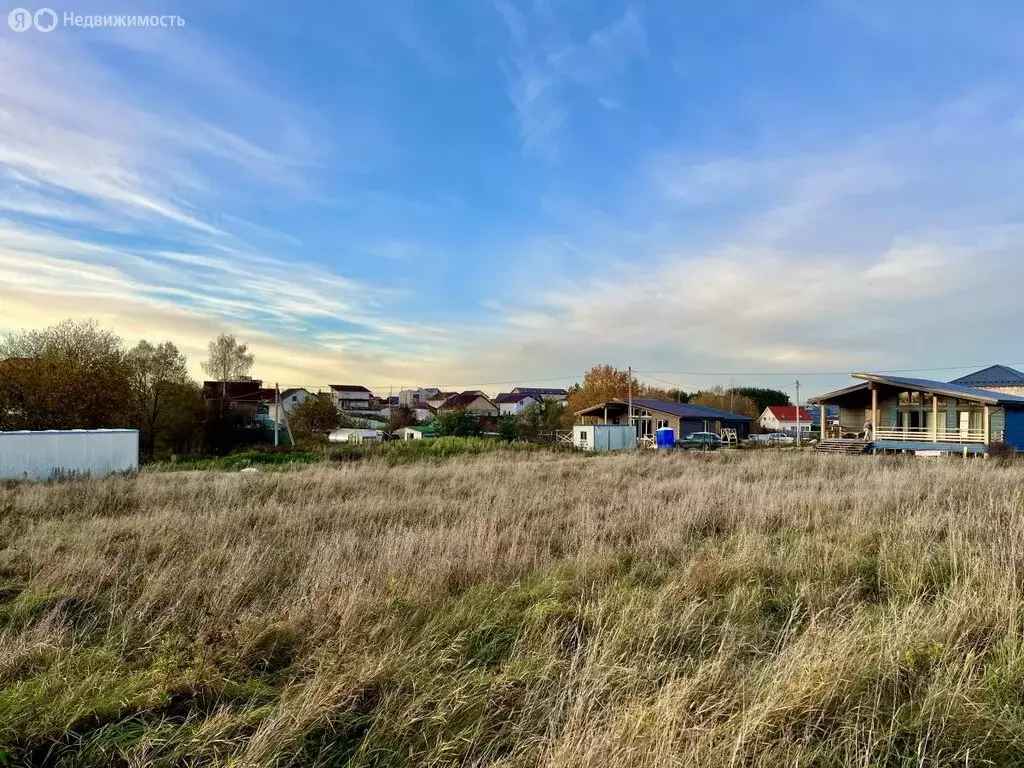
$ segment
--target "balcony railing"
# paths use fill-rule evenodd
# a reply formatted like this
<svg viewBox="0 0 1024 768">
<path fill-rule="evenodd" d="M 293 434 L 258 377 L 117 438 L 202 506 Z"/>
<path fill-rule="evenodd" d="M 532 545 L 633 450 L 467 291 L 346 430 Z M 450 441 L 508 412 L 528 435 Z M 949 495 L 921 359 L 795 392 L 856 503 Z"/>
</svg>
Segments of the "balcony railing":
<svg viewBox="0 0 1024 768">
<path fill-rule="evenodd" d="M 879 428 L 875 431 L 873 439 L 877 441 L 884 440 L 926 442 L 955 443 L 985 443 L 986 436 L 983 429 L 951 429 L 944 427 L 940 427 L 935 431 L 931 428 L 902 427 Z"/>
</svg>

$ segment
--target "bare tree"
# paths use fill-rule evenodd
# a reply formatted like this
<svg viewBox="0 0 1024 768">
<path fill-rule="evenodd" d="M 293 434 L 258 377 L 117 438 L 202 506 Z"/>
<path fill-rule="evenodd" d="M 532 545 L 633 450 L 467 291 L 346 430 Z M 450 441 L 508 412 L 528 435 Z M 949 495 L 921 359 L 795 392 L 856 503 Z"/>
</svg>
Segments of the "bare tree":
<svg viewBox="0 0 1024 768">
<path fill-rule="evenodd" d="M 131 371 L 138 404 L 140 422 L 145 425 L 143 432 L 147 452 L 152 455 L 155 448 L 157 424 L 175 388 L 189 383 L 185 357 L 172 342 L 165 342 L 155 346 L 144 339 L 128 353 L 127 360 Z"/>
<path fill-rule="evenodd" d="M 236 380 L 248 375 L 254 363 L 254 355 L 248 352 L 247 345 L 238 341 L 233 335 L 221 334 L 215 339 L 210 341 L 208 345 L 208 360 L 202 363 L 203 370 L 216 381 L 224 382 Z"/>
</svg>

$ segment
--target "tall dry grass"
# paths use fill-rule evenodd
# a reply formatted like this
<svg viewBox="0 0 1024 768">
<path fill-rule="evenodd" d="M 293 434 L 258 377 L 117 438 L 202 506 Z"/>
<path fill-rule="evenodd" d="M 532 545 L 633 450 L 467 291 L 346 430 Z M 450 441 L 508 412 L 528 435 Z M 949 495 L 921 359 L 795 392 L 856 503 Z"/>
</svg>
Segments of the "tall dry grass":
<svg viewBox="0 0 1024 768">
<path fill-rule="evenodd" d="M 304 766 L 309 765 L 699 766 L 754 765 L 1006 765 L 1024 757 L 1023 469 L 981 461 L 909 461 L 756 452 L 747 454 L 603 456 L 497 454 L 399 466 L 370 462 L 256 474 L 176 473 L 53 485 L 19 485 L 0 490 L 0 752 L 11 764 Z"/>
</svg>

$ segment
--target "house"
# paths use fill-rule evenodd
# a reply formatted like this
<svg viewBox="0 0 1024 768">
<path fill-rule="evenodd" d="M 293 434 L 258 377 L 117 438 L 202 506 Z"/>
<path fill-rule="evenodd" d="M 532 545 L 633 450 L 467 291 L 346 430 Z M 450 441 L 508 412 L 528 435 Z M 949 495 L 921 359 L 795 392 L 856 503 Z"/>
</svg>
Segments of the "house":
<svg viewBox="0 0 1024 768">
<path fill-rule="evenodd" d="M 951 383 L 963 386 L 1006 394 L 1024 396 L 1024 373 L 1003 365 L 995 365 L 954 380 Z"/>
<path fill-rule="evenodd" d="M 252 420 L 261 420 L 269 418 L 269 407 L 276 399 L 276 389 L 263 387 L 261 380 L 246 378 L 234 381 L 204 381 L 202 389 L 202 397 L 207 406 L 208 415 L 220 415 L 229 412 L 241 415 Z"/>
<path fill-rule="evenodd" d="M 564 401 L 567 397 L 567 390 L 558 388 L 521 387 L 517 387 L 512 390 L 512 394 L 524 394 L 532 397 L 536 400 L 544 399 L 549 400 Z"/>
<path fill-rule="evenodd" d="M 477 391 L 468 391 L 448 397 L 438 410 L 443 411 L 452 411 L 463 410 L 475 416 L 486 417 L 497 417 L 499 413 L 499 408 L 497 404 Z"/>
<path fill-rule="evenodd" d="M 333 403 L 338 411 L 355 410 L 371 410 L 372 393 L 366 388 L 360 385 L 340 385 L 330 385 L 330 395 Z"/>
<path fill-rule="evenodd" d="M 282 391 L 280 395 L 280 413 L 278 413 L 278 405 L 275 398 L 268 406 L 268 415 L 271 421 L 277 421 L 282 424 L 286 423 L 289 414 L 300 404 L 314 395 L 305 388 L 290 388 Z"/>
<path fill-rule="evenodd" d="M 1024 450 L 1024 396 L 940 381 L 867 373 L 854 373 L 857 384 L 810 399 L 814 404 L 839 406 L 841 439 L 820 441 L 819 448 L 825 450 L 864 452 L 987 453 L 993 444 L 1004 443 L 1019 451 Z"/>
<path fill-rule="evenodd" d="M 678 438 L 694 432 L 710 431 L 719 434 L 725 429 L 734 429 L 740 439 L 749 435 L 752 418 L 746 416 L 707 407 L 646 398 L 632 398 L 632 422 L 636 427 L 637 434 L 640 439 L 653 439 L 656 430 L 665 427 L 671 427 Z M 629 403 L 624 399 L 616 399 L 576 412 L 577 416 L 604 424 L 630 424 Z"/>
<path fill-rule="evenodd" d="M 810 412 L 802 406 L 768 406 L 760 416 L 759 423 L 764 432 L 777 432 L 794 433 L 798 431 L 802 434 L 810 433 L 813 425 L 813 419 Z"/>
<path fill-rule="evenodd" d="M 404 405 L 415 406 L 426 403 L 431 397 L 436 396 L 439 392 L 439 388 L 430 387 L 425 388 L 411 389 L 404 389 L 399 392 L 398 399 L 398 403 Z"/>
<path fill-rule="evenodd" d="M 497 404 L 499 408 L 499 415 L 503 416 L 512 415 L 522 415 L 528 406 L 534 404 L 539 401 L 535 397 L 522 393 L 516 393 L 501 393 L 494 398 L 493 402 Z"/>
</svg>

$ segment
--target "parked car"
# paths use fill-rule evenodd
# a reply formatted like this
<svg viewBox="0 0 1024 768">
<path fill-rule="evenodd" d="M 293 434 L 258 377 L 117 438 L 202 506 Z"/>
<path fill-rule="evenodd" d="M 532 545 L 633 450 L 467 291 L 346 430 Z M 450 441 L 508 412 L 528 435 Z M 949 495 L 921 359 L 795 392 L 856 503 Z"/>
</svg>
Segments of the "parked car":
<svg viewBox="0 0 1024 768">
<path fill-rule="evenodd" d="M 722 447 L 723 443 L 721 439 L 717 434 L 710 432 L 695 432 L 687 435 L 677 442 L 677 446 L 683 449 L 690 450 L 716 450 Z"/>
</svg>

